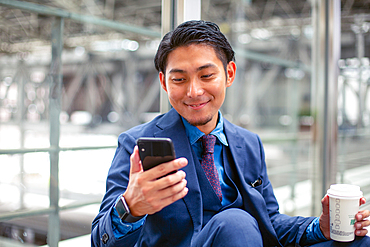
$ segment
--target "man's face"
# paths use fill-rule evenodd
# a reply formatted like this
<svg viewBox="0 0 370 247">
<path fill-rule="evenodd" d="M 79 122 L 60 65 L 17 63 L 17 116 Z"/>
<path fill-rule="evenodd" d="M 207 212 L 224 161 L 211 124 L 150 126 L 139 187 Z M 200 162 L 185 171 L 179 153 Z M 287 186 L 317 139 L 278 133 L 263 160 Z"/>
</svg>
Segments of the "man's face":
<svg viewBox="0 0 370 247">
<path fill-rule="evenodd" d="M 208 45 L 200 44 L 193 44 L 191 45 L 177 48 L 168 55 L 165 75 L 161 71 L 159 75 L 162 87 L 167 93 L 171 104 L 177 111 L 182 116 L 191 124 L 198 127 L 204 134 L 209 134 L 215 127 L 217 123 L 218 111 L 224 101 L 227 86 L 231 86 L 235 78 L 236 66 L 234 62 L 229 62 L 226 69 L 226 75 L 222 62 L 216 55 L 214 48 Z"/>
</svg>

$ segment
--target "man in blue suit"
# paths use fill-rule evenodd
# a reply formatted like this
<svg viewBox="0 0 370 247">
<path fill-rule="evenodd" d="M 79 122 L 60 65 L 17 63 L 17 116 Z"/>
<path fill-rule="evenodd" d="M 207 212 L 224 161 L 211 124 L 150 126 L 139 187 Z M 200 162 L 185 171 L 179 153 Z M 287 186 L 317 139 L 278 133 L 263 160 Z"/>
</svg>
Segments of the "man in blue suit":
<svg viewBox="0 0 370 247">
<path fill-rule="evenodd" d="M 356 240 L 344 245 L 330 240 L 328 197 L 322 199 L 323 211 L 320 217 L 292 217 L 279 213 L 279 208 L 267 175 L 263 147 L 258 136 L 223 119 L 220 109 L 223 103 L 227 87 L 231 86 L 235 78 L 236 68 L 233 49 L 216 24 L 203 21 L 191 21 L 182 24 L 163 38 L 156 54 L 155 62 L 162 88 L 166 91 L 173 109 L 150 122 L 130 129 L 119 136 L 117 149 L 107 179 L 107 190 L 102 202 L 99 213 L 93 222 L 91 238 L 92 246 L 212 246 L 339 246 L 370 246 L 369 238 L 365 236 L 367 231 L 369 211 L 360 211 L 356 216 L 355 230 Z M 171 138 L 178 158 L 145 171 L 142 167 L 136 142 L 139 137 L 164 137 Z M 217 193 L 202 167 L 203 143 L 204 136 L 215 139 L 212 161 L 216 168 L 217 185 L 221 192 Z M 365 198 L 361 198 L 360 204 L 365 203 Z"/>
</svg>

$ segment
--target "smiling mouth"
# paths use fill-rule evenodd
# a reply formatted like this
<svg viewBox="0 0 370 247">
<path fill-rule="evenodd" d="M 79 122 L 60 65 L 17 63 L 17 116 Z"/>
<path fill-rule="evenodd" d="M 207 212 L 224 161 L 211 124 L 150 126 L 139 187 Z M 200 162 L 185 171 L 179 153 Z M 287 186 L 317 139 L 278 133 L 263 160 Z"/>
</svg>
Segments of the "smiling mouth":
<svg viewBox="0 0 370 247">
<path fill-rule="evenodd" d="M 208 102 L 207 100 L 207 102 L 196 104 L 186 104 L 187 106 L 193 109 L 197 110 L 203 108 Z"/>
<path fill-rule="evenodd" d="M 205 105 L 205 103 L 200 103 L 202 104 L 196 104 L 190 105 L 188 106 L 194 107 L 198 107 L 202 105 Z"/>
</svg>

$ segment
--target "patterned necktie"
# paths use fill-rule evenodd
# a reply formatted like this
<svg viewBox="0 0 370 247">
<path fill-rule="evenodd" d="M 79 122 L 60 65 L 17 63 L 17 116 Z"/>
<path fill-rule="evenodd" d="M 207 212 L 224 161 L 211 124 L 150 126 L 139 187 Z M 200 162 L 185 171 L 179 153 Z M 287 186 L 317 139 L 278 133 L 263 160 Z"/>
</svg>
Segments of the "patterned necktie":
<svg viewBox="0 0 370 247">
<path fill-rule="evenodd" d="M 216 141 L 216 137 L 212 135 L 205 135 L 202 137 L 203 149 L 203 153 L 201 165 L 207 177 L 217 196 L 219 197 L 220 201 L 222 201 L 222 194 L 220 182 L 218 174 L 217 169 L 214 163 L 214 146 Z"/>
</svg>

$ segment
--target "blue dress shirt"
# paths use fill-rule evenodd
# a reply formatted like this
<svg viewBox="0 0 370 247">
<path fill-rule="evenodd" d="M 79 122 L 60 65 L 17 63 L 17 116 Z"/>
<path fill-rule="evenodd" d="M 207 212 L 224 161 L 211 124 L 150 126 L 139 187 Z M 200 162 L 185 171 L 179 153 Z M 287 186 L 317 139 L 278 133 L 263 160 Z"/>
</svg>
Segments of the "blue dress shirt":
<svg viewBox="0 0 370 247">
<path fill-rule="evenodd" d="M 214 152 L 214 160 L 219 176 L 223 196 L 222 201 L 222 205 L 225 206 L 233 202 L 236 197 L 237 193 L 229 184 L 231 184 L 224 170 L 222 155 L 222 150 L 223 146 L 229 146 L 223 129 L 223 118 L 221 113 L 219 110 L 218 117 L 218 122 L 216 128 L 209 134 L 211 134 L 217 137 Z M 117 239 L 121 238 L 127 234 L 136 230 L 144 224 L 146 216 L 138 221 L 134 223 L 123 222 L 119 217 L 114 207 L 111 213 L 112 221 L 112 227 L 115 238 Z M 187 122 L 184 118 L 182 118 L 189 141 L 199 161 L 201 162 L 203 149 L 200 139 L 205 134 L 196 127 Z M 303 240 L 301 244 L 305 245 L 320 242 L 326 239 L 321 232 L 319 224 L 319 218 L 315 218 L 306 229 L 306 233 L 303 237 Z"/>
<path fill-rule="evenodd" d="M 217 169 L 221 187 L 223 197 L 221 202 L 223 206 L 229 205 L 236 199 L 237 193 L 230 185 L 231 183 L 224 170 L 222 155 L 222 150 L 223 146 L 229 146 L 225 135 L 223 131 L 223 119 L 220 111 L 219 113 L 219 119 L 218 123 L 216 127 L 210 134 L 217 137 L 214 149 L 214 159 L 215 165 Z M 182 118 L 185 128 L 187 136 L 192 147 L 198 159 L 201 164 L 203 150 L 203 146 L 200 138 L 205 135 L 205 134 L 196 127 L 187 122 L 184 118 Z"/>
</svg>

